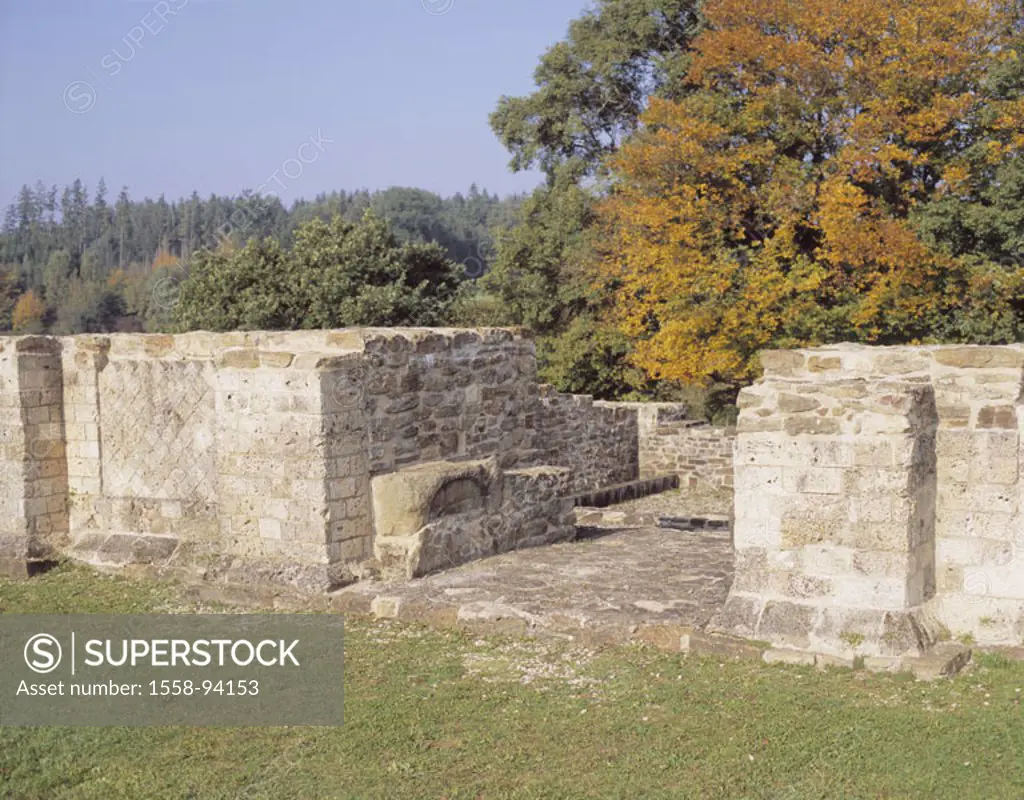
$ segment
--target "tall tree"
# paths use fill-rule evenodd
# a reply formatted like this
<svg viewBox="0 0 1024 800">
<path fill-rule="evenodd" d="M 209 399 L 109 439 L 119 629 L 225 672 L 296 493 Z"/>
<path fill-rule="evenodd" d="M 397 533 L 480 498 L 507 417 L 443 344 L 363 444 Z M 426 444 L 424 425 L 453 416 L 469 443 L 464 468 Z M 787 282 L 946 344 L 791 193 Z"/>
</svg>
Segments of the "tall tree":
<svg viewBox="0 0 1024 800">
<path fill-rule="evenodd" d="M 452 258 L 461 262 L 471 256 L 489 264 L 486 242 L 494 225 L 507 225 L 521 199 L 515 196 L 502 199 L 472 187 L 469 202 L 464 198 L 444 198 L 414 189 L 372 193 L 365 191 L 324 193 L 312 201 L 297 201 L 289 212 L 276 197 L 264 198 L 246 190 L 236 197 L 212 196 L 204 201 L 195 191 L 190 197 L 173 202 L 161 197 L 133 202 L 124 188 L 111 208 L 107 203 L 105 182 L 101 179 L 90 203 L 83 184 L 66 186 L 57 204 L 57 187 L 24 186 L 15 202 L 6 208 L 0 233 L 0 262 L 14 268 L 17 296 L 31 288 L 49 306 L 45 320 L 55 331 L 125 329 L 166 329 L 171 322 L 173 296 L 194 254 L 205 247 L 228 251 L 241 249 L 249 240 L 274 238 L 286 253 L 293 249 L 296 229 L 312 218 L 328 222 L 339 213 L 348 223 L 357 223 L 372 204 L 386 209 L 405 225 L 403 241 L 441 244 Z M 123 316 L 113 321 L 115 311 Z"/>
<path fill-rule="evenodd" d="M 11 314 L 12 330 L 18 334 L 33 334 L 42 333 L 44 329 L 44 320 L 47 310 L 46 305 L 32 289 L 20 296 L 15 304 Z"/>
<path fill-rule="evenodd" d="M 13 265 L 0 263 L 0 332 L 7 332 L 12 330 L 12 316 L 16 303 L 22 291 L 18 281 L 17 268 Z"/>
<path fill-rule="evenodd" d="M 652 377 L 685 381 L 742 381 L 752 374 L 758 349 L 847 339 L 875 343 L 918 341 L 950 333 L 942 323 L 965 304 L 964 291 L 981 279 L 976 262 L 924 235 L 913 217 L 928 205 L 961 196 L 1018 160 L 1024 141 L 1024 107 L 1018 94 L 997 91 L 991 76 L 1015 60 L 1014 37 L 1021 20 L 1016 6 L 989 0 L 712 0 L 705 6 L 708 28 L 697 40 L 688 78 L 695 90 L 677 101 L 653 99 L 638 136 L 614 158 L 614 191 L 601 207 L 603 274 L 616 285 L 616 315 L 623 332 L 638 341 L 633 360 Z M 1007 296 L 991 299 L 987 314 L 1009 313 L 1022 296 L 1020 266 L 1007 264 Z"/>
<path fill-rule="evenodd" d="M 620 396 L 635 388 L 636 373 L 623 361 L 629 342 L 605 323 L 604 297 L 580 265 L 589 261 L 588 246 L 595 182 L 604 176 L 604 162 L 635 129 L 650 97 L 676 97 L 687 91 L 683 78 L 690 56 L 690 43 L 702 25 L 696 0 L 600 0 L 570 25 L 567 38 L 545 52 L 535 73 L 536 90 L 526 97 L 503 97 L 491 117 L 492 128 L 512 154 L 511 169 L 542 168 L 547 180 L 524 205 L 517 227 L 498 239 L 494 268 L 481 287 L 486 297 L 496 297 L 494 321 L 530 325 L 538 334 L 542 376 L 565 390 L 590 391 L 606 397 Z"/>
<path fill-rule="evenodd" d="M 633 130 L 651 95 L 674 97 L 682 90 L 682 79 L 688 63 L 689 44 L 701 25 L 695 0 L 600 0 L 570 24 L 567 38 L 550 48 L 542 57 L 534 75 L 537 90 L 526 97 L 502 97 L 491 119 L 492 127 L 513 156 L 510 166 L 515 172 L 537 166 L 550 177 L 565 168 L 577 175 L 593 175 L 600 167 L 604 156 L 613 152 Z"/>
</svg>

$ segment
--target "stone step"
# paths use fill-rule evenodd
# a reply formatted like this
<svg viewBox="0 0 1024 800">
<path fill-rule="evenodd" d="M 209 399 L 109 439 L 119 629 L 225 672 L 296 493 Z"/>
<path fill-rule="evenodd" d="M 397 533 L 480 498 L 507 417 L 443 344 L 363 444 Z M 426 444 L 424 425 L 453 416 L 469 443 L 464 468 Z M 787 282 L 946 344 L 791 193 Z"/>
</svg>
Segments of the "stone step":
<svg viewBox="0 0 1024 800">
<path fill-rule="evenodd" d="M 688 532 L 713 531 L 729 530 L 731 523 L 729 517 L 724 515 L 710 515 L 706 516 L 692 516 L 680 517 L 670 516 L 658 517 L 658 527 Z"/>
<path fill-rule="evenodd" d="M 624 502 L 668 491 L 679 487 L 679 475 L 664 475 L 616 485 L 577 495 L 574 499 L 575 507 L 602 508 Z"/>
</svg>

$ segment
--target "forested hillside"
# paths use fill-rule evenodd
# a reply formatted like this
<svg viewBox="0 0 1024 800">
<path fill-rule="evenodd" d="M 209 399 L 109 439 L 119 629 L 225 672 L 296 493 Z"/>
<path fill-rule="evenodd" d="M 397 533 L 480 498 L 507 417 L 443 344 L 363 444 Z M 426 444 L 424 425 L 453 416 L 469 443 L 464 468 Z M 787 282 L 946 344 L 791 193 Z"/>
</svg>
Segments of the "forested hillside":
<svg viewBox="0 0 1024 800">
<path fill-rule="evenodd" d="M 112 199 L 104 182 L 91 189 L 77 179 L 68 187 L 24 186 L 5 213 L 0 242 L 0 331 L 69 333 L 168 329 L 173 323 L 178 290 L 198 253 L 237 250 L 253 239 L 270 239 L 289 250 L 299 227 L 315 219 L 326 221 L 337 215 L 350 224 L 360 222 L 368 210 L 387 221 L 399 243 L 435 243 L 471 278 L 479 277 L 489 265 L 495 232 L 513 224 L 520 197 L 500 198 L 474 186 L 467 193 L 445 198 L 421 189 L 395 188 L 382 191 L 338 191 L 297 202 L 287 209 L 278 198 L 252 195 L 199 197 L 170 201 L 164 198 L 132 200 L 127 187 Z"/>
</svg>

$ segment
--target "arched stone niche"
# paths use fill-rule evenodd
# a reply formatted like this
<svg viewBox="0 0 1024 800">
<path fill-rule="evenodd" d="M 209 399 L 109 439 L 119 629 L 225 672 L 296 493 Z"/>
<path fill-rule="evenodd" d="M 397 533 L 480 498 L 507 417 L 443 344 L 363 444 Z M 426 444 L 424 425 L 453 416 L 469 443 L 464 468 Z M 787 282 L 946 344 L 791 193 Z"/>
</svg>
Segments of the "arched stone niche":
<svg viewBox="0 0 1024 800">
<path fill-rule="evenodd" d="M 441 518 L 478 511 L 485 510 L 488 491 L 488 487 L 475 476 L 455 477 L 441 485 L 434 494 L 428 505 L 428 522 L 434 522 Z"/>
</svg>

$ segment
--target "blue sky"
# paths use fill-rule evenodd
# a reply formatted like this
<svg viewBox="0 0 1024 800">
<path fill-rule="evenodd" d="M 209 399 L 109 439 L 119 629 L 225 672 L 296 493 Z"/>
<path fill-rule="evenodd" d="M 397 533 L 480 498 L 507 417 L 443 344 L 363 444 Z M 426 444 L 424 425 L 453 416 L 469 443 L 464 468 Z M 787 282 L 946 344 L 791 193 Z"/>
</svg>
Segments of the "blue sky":
<svg viewBox="0 0 1024 800">
<path fill-rule="evenodd" d="M 91 189 L 103 175 L 112 195 L 127 184 L 133 197 L 232 194 L 270 184 L 285 202 L 335 189 L 417 186 L 447 195 L 467 189 L 472 182 L 500 194 L 531 189 L 540 179 L 536 174 L 510 174 L 507 154 L 488 127 L 487 117 L 501 95 L 530 92 L 533 71 L 542 52 L 565 35 L 568 22 L 587 6 L 586 0 L 115 0 L 0 0 L 0 206 L 11 202 L 22 183 L 66 184 L 80 177 Z"/>
</svg>

